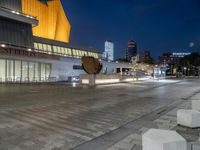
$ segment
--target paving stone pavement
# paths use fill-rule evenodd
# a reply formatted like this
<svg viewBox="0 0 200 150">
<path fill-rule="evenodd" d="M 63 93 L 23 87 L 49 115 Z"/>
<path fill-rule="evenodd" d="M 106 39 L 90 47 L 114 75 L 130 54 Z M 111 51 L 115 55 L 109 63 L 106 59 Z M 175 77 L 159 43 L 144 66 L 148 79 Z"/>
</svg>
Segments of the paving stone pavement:
<svg viewBox="0 0 200 150">
<path fill-rule="evenodd" d="M 155 114 L 160 113 L 158 118 L 154 118 L 154 122 L 145 126 L 145 121 L 137 125 L 141 128 L 136 132 L 127 134 L 121 133 L 125 136 L 114 139 L 110 140 L 110 146 L 106 145 L 107 149 L 111 150 L 113 145 L 115 149 L 119 148 L 126 149 L 126 145 L 129 149 L 137 150 L 141 149 L 141 134 L 145 132 L 148 128 L 155 126 L 159 128 L 176 128 L 174 114 L 175 110 L 169 111 L 166 115 L 162 115 L 163 108 L 171 104 L 175 104 L 183 100 L 180 99 L 188 96 L 199 90 L 199 82 L 187 81 L 179 83 L 144 83 L 122 84 L 103 87 L 97 87 L 93 89 L 83 87 L 71 88 L 64 85 L 32 86 L 0 86 L 0 150 L 68 150 L 84 144 L 95 139 L 120 128 L 132 121 L 137 120 L 150 113 L 154 110 L 156 110 Z M 178 128 L 179 131 L 184 133 L 184 136 L 188 136 L 194 132 L 192 131 Z M 189 87 L 191 88 L 184 92 L 180 87 Z M 184 106 L 180 107 L 184 107 L 188 105 L 186 100 Z M 98 148 L 91 147 L 93 150 Z M 182 94 L 177 95 L 177 92 Z M 194 136 L 191 136 L 191 141 Z"/>
<path fill-rule="evenodd" d="M 152 122 L 156 123 L 155 124 L 155 128 L 159 129 L 170 130 L 175 130 L 187 140 L 188 144 L 188 150 L 200 150 L 200 129 L 191 129 L 184 127 L 177 126 L 177 110 L 182 109 L 191 109 L 191 101 L 187 101 L 176 108 L 170 111 Z M 138 134 L 132 134 L 124 138 L 123 140 L 119 141 L 115 144 L 105 150 L 142 150 L 142 134 L 149 129 L 144 126 L 140 131 L 142 131 Z M 200 93 L 195 95 L 189 100 L 196 100 L 200 99 Z"/>
</svg>

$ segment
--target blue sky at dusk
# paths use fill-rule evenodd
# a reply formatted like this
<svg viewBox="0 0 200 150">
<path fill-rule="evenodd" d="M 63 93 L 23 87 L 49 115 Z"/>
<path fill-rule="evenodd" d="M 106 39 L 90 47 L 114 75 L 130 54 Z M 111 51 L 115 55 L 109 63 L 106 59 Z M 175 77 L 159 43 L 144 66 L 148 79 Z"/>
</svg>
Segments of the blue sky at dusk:
<svg viewBox="0 0 200 150">
<path fill-rule="evenodd" d="M 93 47 L 101 51 L 104 51 L 104 40 L 112 40 L 115 45 L 115 58 L 124 57 L 128 40 L 133 39 L 138 43 L 138 51 L 146 50 L 150 50 L 154 58 L 156 58 L 164 52 L 185 52 L 200 51 L 200 0 L 123 0 L 71 0 L 62 0 L 63 6 L 65 10 L 72 27 L 70 44 L 76 46 L 89 47 Z M 189 47 L 190 42 L 194 43 L 194 47 Z"/>
</svg>

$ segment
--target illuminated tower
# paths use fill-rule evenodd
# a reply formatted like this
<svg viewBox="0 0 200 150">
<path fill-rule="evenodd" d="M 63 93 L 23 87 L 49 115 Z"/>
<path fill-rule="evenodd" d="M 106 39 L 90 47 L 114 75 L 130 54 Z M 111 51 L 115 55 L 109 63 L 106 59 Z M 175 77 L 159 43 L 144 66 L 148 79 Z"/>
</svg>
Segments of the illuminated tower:
<svg viewBox="0 0 200 150">
<path fill-rule="evenodd" d="M 132 57 L 136 57 L 137 55 L 137 45 L 135 41 L 131 40 L 128 42 L 128 48 L 126 50 L 126 57 L 127 61 L 129 61 L 130 62 L 132 58 Z"/>
<path fill-rule="evenodd" d="M 110 41 L 106 41 L 105 44 L 105 48 L 104 57 L 107 59 L 105 60 L 112 61 L 114 60 L 114 43 Z"/>
</svg>

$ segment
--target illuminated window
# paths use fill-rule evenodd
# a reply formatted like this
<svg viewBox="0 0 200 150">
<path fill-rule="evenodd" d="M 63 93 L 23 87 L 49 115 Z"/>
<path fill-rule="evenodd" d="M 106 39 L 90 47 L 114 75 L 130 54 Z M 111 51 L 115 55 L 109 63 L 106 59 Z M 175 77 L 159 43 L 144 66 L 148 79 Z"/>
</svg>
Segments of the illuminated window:
<svg viewBox="0 0 200 150">
<path fill-rule="evenodd" d="M 38 49 L 42 51 L 43 49 L 43 47 L 41 43 L 38 43 Z"/>
<path fill-rule="evenodd" d="M 82 55 L 82 51 L 79 50 L 79 55 L 81 58 Z"/>
<path fill-rule="evenodd" d="M 61 54 L 65 55 L 63 54 L 65 54 L 64 49 L 63 47 L 59 48 L 61 49 Z"/>
<path fill-rule="evenodd" d="M 48 52 L 52 52 L 52 48 L 51 45 L 47 45 L 47 48 Z"/>
<path fill-rule="evenodd" d="M 68 55 L 67 50 L 67 48 L 64 48 L 64 55 L 67 56 Z"/>
<path fill-rule="evenodd" d="M 79 56 L 79 52 L 80 51 L 76 50 L 76 56 Z"/>
<path fill-rule="evenodd" d="M 70 49 L 69 48 L 65 48 L 65 55 L 70 56 L 71 56 Z"/>
<path fill-rule="evenodd" d="M 53 49 L 54 53 L 58 53 L 57 48 L 56 46 L 53 46 Z"/>
<path fill-rule="evenodd" d="M 34 43 L 34 48 L 37 49 L 38 49 L 38 43 Z"/>
<path fill-rule="evenodd" d="M 68 48 L 68 52 L 69 56 L 72 56 L 72 50 Z"/>
<path fill-rule="evenodd" d="M 38 43 L 34 43 L 34 48 L 40 50 L 40 51 L 44 51 L 49 54 L 52 54 L 52 52 L 58 55 L 67 56 L 69 56 L 79 58 L 85 56 L 90 56 L 96 58 L 100 57 L 98 55 L 98 53 L 92 52 L 81 50 L 68 48 L 56 46 L 54 46 L 46 44 Z"/>
<path fill-rule="evenodd" d="M 76 56 L 77 56 L 76 50 L 73 49 L 72 52 L 73 50 L 73 55 Z"/>
<path fill-rule="evenodd" d="M 69 52 L 72 57 L 72 51 L 73 50 L 69 49 Z"/>
<path fill-rule="evenodd" d="M 78 56 L 81 57 L 81 52 L 82 51 L 78 50 Z"/>
<path fill-rule="evenodd" d="M 43 50 L 46 51 L 47 51 L 47 45 L 45 44 L 43 44 Z"/>
<path fill-rule="evenodd" d="M 78 56 L 81 57 L 81 52 L 82 51 L 78 50 Z"/>
<path fill-rule="evenodd" d="M 80 52 L 82 53 L 82 56 L 84 56 L 84 51 Z"/>
<path fill-rule="evenodd" d="M 62 50 L 63 54 L 63 55 L 67 55 L 66 54 L 65 48 L 61 48 L 64 50 Z"/>
<path fill-rule="evenodd" d="M 73 50 L 73 55 L 76 56 L 77 56 L 76 50 Z"/>
<path fill-rule="evenodd" d="M 57 50 L 60 55 L 61 53 L 61 48 L 59 47 L 57 47 Z"/>
</svg>

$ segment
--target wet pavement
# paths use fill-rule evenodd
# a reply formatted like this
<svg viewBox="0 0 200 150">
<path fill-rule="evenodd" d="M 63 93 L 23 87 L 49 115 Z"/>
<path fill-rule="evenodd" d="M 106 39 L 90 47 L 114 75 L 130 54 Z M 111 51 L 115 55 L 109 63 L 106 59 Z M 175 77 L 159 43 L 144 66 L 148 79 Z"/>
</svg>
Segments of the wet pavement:
<svg viewBox="0 0 200 150">
<path fill-rule="evenodd" d="M 132 83 L 126 83 L 98 86 L 94 88 L 79 85 L 59 84 L 31 85 L 0 85 L 0 150 L 65 150 L 69 149 L 86 150 L 117 150 L 141 150 L 141 134 L 149 128 L 175 129 L 187 138 L 189 142 L 196 142 L 199 134 L 199 129 L 191 130 L 176 126 L 176 111 L 180 108 L 190 108 L 190 99 L 200 99 L 200 80 L 187 80 L 181 81 L 167 80 L 161 81 L 140 81 Z"/>
</svg>

